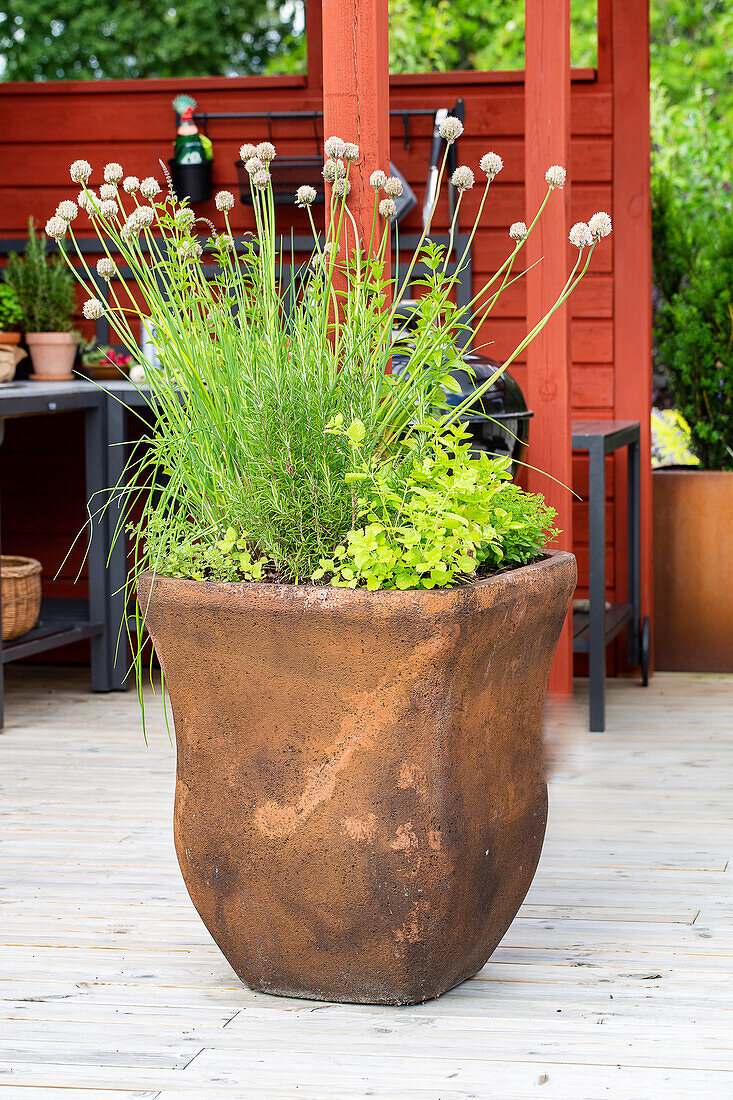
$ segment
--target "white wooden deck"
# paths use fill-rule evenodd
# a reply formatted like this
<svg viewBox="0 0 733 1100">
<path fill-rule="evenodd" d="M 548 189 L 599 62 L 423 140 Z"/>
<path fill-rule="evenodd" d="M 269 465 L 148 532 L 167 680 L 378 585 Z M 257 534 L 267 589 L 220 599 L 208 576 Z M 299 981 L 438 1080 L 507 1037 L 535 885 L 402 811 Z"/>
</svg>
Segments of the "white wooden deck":
<svg viewBox="0 0 733 1100">
<path fill-rule="evenodd" d="M 241 985 L 200 924 L 180 880 L 171 842 L 173 752 L 163 727 L 155 721 L 147 750 L 140 735 L 134 695 L 87 695 L 84 674 L 10 669 L 7 731 L 0 736 L 0 1100 L 79 1100 L 269 1098 L 416 1100 L 518 1100 L 536 1096 L 561 1100 L 733 1097 L 732 1031 L 733 915 L 730 788 L 733 777 L 733 678 L 660 674 L 646 691 L 630 680 L 610 685 L 608 733 L 587 735 L 582 703 L 553 705 L 549 721 L 563 756 L 551 786 L 551 819 L 539 873 L 521 913 L 481 975 L 436 1002 L 403 1009 L 324 1005 L 253 994 Z"/>
</svg>

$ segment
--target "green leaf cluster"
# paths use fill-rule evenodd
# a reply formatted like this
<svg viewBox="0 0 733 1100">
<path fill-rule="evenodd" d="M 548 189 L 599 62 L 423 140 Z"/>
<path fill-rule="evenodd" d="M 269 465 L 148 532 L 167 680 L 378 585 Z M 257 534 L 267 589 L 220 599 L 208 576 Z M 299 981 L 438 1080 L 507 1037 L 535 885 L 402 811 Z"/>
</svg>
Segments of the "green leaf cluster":
<svg viewBox="0 0 733 1100">
<path fill-rule="evenodd" d="M 692 450 L 706 469 L 733 470 L 733 217 L 728 214 L 722 216 L 689 257 L 683 273 L 659 282 L 671 291 L 658 308 L 655 328 L 658 354 L 666 368 L 675 405 L 690 426 Z"/>
<path fill-rule="evenodd" d="M 21 255 L 14 253 L 9 254 L 5 275 L 6 284 L 14 290 L 21 307 L 23 329 L 27 332 L 67 332 L 73 329 L 75 301 L 74 286 L 74 276 L 60 256 L 47 256 L 45 237 L 36 234 L 32 217 L 29 221 L 28 238 L 25 253 Z"/>
<path fill-rule="evenodd" d="M 261 581 L 265 575 L 262 561 L 253 561 L 249 551 L 246 533 L 229 526 L 220 539 L 212 531 L 202 531 L 190 522 L 172 525 L 165 514 L 153 513 L 145 526 L 146 556 L 157 572 L 170 577 L 222 582 L 241 581 Z M 131 533 L 139 537 L 139 528 L 130 526 Z"/>
<path fill-rule="evenodd" d="M 20 324 L 23 318 L 23 312 L 16 292 L 14 288 L 6 283 L 0 283 L 0 332 L 4 332 L 9 331 Z"/>
<path fill-rule="evenodd" d="M 322 559 L 312 579 L 328 579 L 333 586 L 349 587 L 366 586 L 369 590 L 447 587 L 473 577 L 481 569 L 493 570 L 520 566 L 538 556 L 555 533 L 552 526 L 556 514 L 541 497 L 528 494 L 510 482 L 509 460 L 470 452 L 471 438 L 464 426 L 454 425 L 448 433 L 432 438 L 425 453 L 408 448 L 408 455 L 378 466 L 365 461 L 347 478 L 360 487 L 356 525 L 331 557 Z"/>
</svg>

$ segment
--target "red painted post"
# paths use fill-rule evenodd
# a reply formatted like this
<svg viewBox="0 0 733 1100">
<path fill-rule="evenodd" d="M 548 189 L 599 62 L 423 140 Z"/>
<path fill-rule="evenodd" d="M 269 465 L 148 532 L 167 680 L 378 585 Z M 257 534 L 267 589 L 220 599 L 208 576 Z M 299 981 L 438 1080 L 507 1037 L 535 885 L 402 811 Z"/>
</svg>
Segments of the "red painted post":
<svg viewBox="0 0 733 1100">
<path fill-rule="evenodd" d="M 377 167 L 389 172 L 389 63 L 388 0 L 322 0 L 324 136 L 339 135 L 344 141 L 358 143 L 361 153 L 359 161 L 351 166 L 350 177 L 352 188 L 349 198 L 349 207 L 361 231 L 362 239 L 368 243 L 373 211 L 373 192 L 369 185 L 369 176 Z"/>
<path fill-rule="evenodd" d="M 526 220 L 529 225 L 546 193 L 545 171 L 553 163 L 567 167 L 570 181 L 570 0 L 526 0 L 525 63 L 525 136 Z M 569 309 L 562 306 L 527 351 L 527 401 L 535 415 L 530 428 L 529 462 L 569 487 L 572 483 L 570 349 Z M 568 181 L 563 190 L 552 193 L 540 224 L 527 241 L 527 265 L 542 258 L 542 262 L 527 275 L 527 325 L 535 325 L 552 303 L 567 279 L 569 252 L 567 237 L 570 226 Z M 528 481 L 531 490 L 542 492 L 558 513 L 557 526 L 563 531 L 557 546 L 572 550 L 572 498 L 569 490 L 530 470 Z M 550 678 L 550 691 L 567 694 L 572 692 L 572 626 L 570 615 L 563 631 Z"/>
<path fill-rule="evenodd" d="M 614 281 L 614 417 L 641 421 L 641 594 L 642 616 L 651 616 L 653 579 L 652 548 L 652 481 L 650 455 L 650 417 L 652 386 L 652 309 L 649 80 L 649 9 L 647 0 L 612 0 L 611 25 L 613 92 L 613 231 Z M 625 453 L 616 458 L 615 497 L 616 599 L 626 601 L 626 494 Z"/>
<path fill-rule="evenodd" d="M 306 0 L 306 20 L 305 24 L 306 40 L 306 70 L 308 91 L 312 92 L 321 88 L 323 81 L 323 47 L 322 24 L 322 5 L 321 0 Z"/>
</svg>

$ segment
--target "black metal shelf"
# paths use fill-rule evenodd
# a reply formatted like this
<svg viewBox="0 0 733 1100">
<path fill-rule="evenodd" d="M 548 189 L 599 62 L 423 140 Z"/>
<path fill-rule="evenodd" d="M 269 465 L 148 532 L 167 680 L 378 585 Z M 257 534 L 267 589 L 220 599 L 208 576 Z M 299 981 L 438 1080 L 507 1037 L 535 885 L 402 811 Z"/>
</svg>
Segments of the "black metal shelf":
<svg viewBox="0 0 733 1100">
<path fill-rule="evenodd" d="M 6 663 L 61 647 L 82 640 L 102 635 L 104 631 L 104 621 L 94 622 L 89 618 L 89 602 L 84 599 L 71 599 L 49 598 L 42 601 L 39 620 L 34 628 L 14 640 L 5 642 L 2 648 L 2 662 Z"/>
<path fill-rule="evenodd" d="M 608 644 L 633 618 L 634 610 L 631 603 L 616 603 L 605 609 L 604 634 L 604 645 Z M 573 611 L 573 648 L 574 652 L 586 653 L 590 651 L 590 615 L 586 612 Z"/>
</svg>

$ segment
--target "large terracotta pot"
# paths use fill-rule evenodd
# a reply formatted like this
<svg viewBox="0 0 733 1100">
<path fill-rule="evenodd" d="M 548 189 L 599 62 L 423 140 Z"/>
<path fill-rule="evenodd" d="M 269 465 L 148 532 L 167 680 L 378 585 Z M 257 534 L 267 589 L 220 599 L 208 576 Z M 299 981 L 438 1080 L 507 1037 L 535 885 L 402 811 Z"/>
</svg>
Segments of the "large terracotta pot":
<svg viewBox="0 0 733 1100">
<path fill-rule="evenodd" d="M 72 370 L 77 352 L 78 342 L 74 334 L 67 332 L 28 332 L 25 338 L 30 353 L 33 369 L 32 379 L 41 381 L 60 381 L 73 379 Z"/>
<path fill-rule="evenodd" d="M 481 969 L 512 921 L 532 881 L 546 829 L 546 797 L 540 717 L 550 666 L 576 580 L 575 559 L 559 552 L 534 565 L 454 590 L 366 592 L 323 587 L 195 582 L 143 575 L 138 596 L 170 689 L 178 751 L 174 828 L 178 859 L 191 897 L 207 928 L 237 973 L 251 988 L 275 994 L 340 1001 L 394 1004 L 421 1002 L 443 993 Z"/>
<path fill-rule="evenodd" d="M 690 469 L 654 470 L 653 478 L 654 587 L 655 617 L 655 665 L 658 670 L 715 672 L 733 672 L 733 472 Z"/>
</svg>

